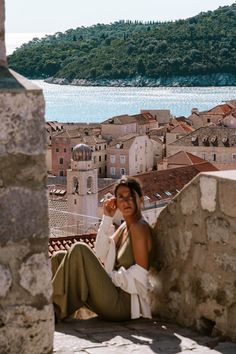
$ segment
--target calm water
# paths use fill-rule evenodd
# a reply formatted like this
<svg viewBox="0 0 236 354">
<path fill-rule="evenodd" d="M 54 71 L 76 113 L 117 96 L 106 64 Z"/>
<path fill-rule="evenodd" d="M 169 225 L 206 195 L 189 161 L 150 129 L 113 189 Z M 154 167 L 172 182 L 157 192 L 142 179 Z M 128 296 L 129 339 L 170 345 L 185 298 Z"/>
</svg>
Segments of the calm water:
<svg viewBox="0 0 236 354">
<path fill-rule="evenodd" d="M 43 88 L 46 105 L 46 120 L 55 120 L 63 122 L 100 122 L 115 115 L 130 114 L 136 114 L 140 112 L 140 109 L 170 109 L 172 114 L 176 116 L 189 116 L 192 108 L 196 107 L 200 110 L 207 110 L 226 100 L 236 99 L 236 87 L 201 87 L 194 88 L 190 87 L 178 88 L 171 87 L 171 88 L 136 88 L 94 87 L 65 86 L 48 84 L 40 80 L 33 80 L 37 85 Z"/>
</svg>

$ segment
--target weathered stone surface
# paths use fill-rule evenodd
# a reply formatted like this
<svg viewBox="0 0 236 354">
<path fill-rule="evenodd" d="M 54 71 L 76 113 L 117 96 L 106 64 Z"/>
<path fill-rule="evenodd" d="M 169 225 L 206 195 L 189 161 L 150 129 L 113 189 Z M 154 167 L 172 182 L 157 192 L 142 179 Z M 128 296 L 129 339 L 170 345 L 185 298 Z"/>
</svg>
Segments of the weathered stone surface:
<svg viewBox="0 0 236 354">
<path fill-rule="evenodd" d="M 193 187 L 188 193 L 183 193 L 181 201 L 181 209 L 183 214 L 186 215 L 190 215 L 194 212 L 195 212 L 198 207 L 199 201 L 197 193 L 197 189 Z"/>
<path fill-rule="evenodd" d="M 0 244 L 3 245 L 8 242 L 14 242 L 28 238 L 45 238 L 48 234 L 48 223 L 47 204 L 46 189 L 45 193 L 40 191 L 33 191 L 29 189 L 17 187 L 9 188 L 0 194 L 0 211 L 1 209 L 0 220 L 1 227 L 0 230 Z"/>
<path fill-rule="evenodd" d="M 49 259 L 42 252 L 41 254 L 35 254 L 28 258 L 22 265 L 19 271 L 20 277 L 20 285 L 28 291 L 34 296 L 42 294 L 49 300 L 50 300 L 52 294 L 51 283 L 50 285 L 51 279 L 51 272 L 49 272 L 50 266 Z"/>
<path fill-rule="evenodd" d="M 45 185 L 46 169 L 44 158 L 45 150 L 45 128 L 44 113 L 45 105 L 42 90 L 25 79 L 7 68 L 5 57 L 4 28 L 4 0 L 0 0 L 0 143 L 0 249 L 0 294 L 1 298 L 0 313 L 0 354 L 7 354 L 43 353 L 48 354 L 52 352 L 54 320 L 53 307 L 49 304 L 51 300 L 51 268 L 47 258 L 48 228 L 48 217 L 46 187 Z"/>
<path fill-rule="evenodd" d="M 44 100 L 42 95 L 31 93 L 26 94 L 24 93 L 16 93 L 13 97 L 11 93 L 7 93 L 0 95 L 0 117 L 1 121 L 0 140 L 0 153 L 3 154 L 9 153 L 36 154 L 40 154 L 44 153 L 45 143 L 44 118 Z"/>
<path fill-rule="evenodd" d="M 0 0 L 0 66 L 6 66 L 7 64 L 6 55 L 5 40 L 4 42 L 5 34 L 5 25 L 4 27 L 5 21 L 5 4 L 3 0 Z"/>
<path fill-rule="evenodd" d="M 217 181 L 213 178 L 202 176 L 200 179 L 201 200 L 201 204 L 203 209 L 208 211 L 211 212 L 215 211 L 216 205 L 216 199 L 217 185 Z"/>
<path fill-rule="evenodd" d="M 185 230 L 185 231 L 180 233 L 178 239 L 179 237 L 179 253 L 180 257 L 182 260 L 186 260 L 189 254 L 189 251 L 191 246 L 192 236 L 192 232 L 190 231 Z"/>
<path fill-rule="evenodd" d="M 176 353 L 221 354 L 234 354 L 236 351 L 236 343 L 228 342 L 219 337 L 211 338 L 208 336 L 201 335 L 188 329 L 179 327 L 162 321 L 158 319 L 148 321 L 142 319 L 119 323 L 119 327 L 116 323 L 109 323 L 97 318 L 86 320 L 73 321 L 56 325 L 56 331 L 54 337 L 54 345 L 53 352 L 56 354 L 89 353 L 115 353 L 119 354 L 126 353 L 134 353 L 141 354 L 145 353 L 172 354 Z"/>
<path fill-rule="evenodd" d="M 235 255 L 231 255 L 231 256 L 225 253 L 224 253 L 220 255 L 215 254 L 214 257 L 216 262 L 224 271 L 229 272 L 236 272 L 236 257 Z"/>
<path fill-rule="evenodd" d="M 8 294 L 7 293 L 9 290 L 12 283 L 12 278 L 11 273 L 9 267 L 8 267 L 4 265 L 0 264 L 0 297 L 4 297 Z"/>
<path fill-rule="evenodd" d="M 236 302 L 235 282 L 236 266 L 235 246 L 236 220 L 232 212 L 222 212 L 226 204 L 226 198 L 222 203 L 221 196 L 223 189 L 218 194 L 219 186 L 227 186 L 227 190 L 236 190 L 236 176 L 233 180 L 231 171 L 229 180 L 225 171 L 222 177 L 219 172 L 208 174 L 203 174 L 194 179 L 175 199 L 173 204 L 168 205 L 158 218 L 158 222 L 155 228 L 158 242 L 158 259 L 161 270 L 156 274 L 160 283 L 159 290 L 153 299 L 154 313 L 186 326 L 193 326 L 204 331 L 209 334 L 225 335 L 236 340 L 236 329 L 232 316 L 229 316 L 229 309 L 235 310 L 233 306 Z M 235 210 L 236 205 L 231 204 L 231 208 Z"/>
<path fill-rule="evenodd" d="M 33 156 L 18 154 L 3 156 L 0 160 L 0 188 L 5 188 L 9 186 L 20 186 L 22 187 L 39 189 L 40 187 L 44 187 L 46 178 L 45 163 L 45 155 L 37 155 Z"/>
<path fill-rule="evenodd" d="M 54 316 L 52 306 L 48 305 L 41 310 L 37 310 L 33 307 L 29 306 L 12 306 L 9 308 L 0 309 L 1 326 L 0 327 L 0 350 L 1 354 L 12 354 L 21 353 L 40 354 L 38 353 L 47 354 L 52 353 L 53 331 L 48 328 L 53 328 Z"/>
<path fill-rule="evenodd" d="M 234 188 L 232 188 L 232 184 L 230 182 L 230 184 L 224 181 L 221 181 L 221 183 L 219 183 L 219 196 L 221 211 L 225 214 L 231 217 L 236 218 L 236 206 L 235 208 L 236 200 L 236 189 Z"/>
<path fill-rule="evenodd" d="M 230 234 L 231 233 L 230 229 L 230 225 L 228 221 L 221 217 L 215 216 L 207 218 L 206 222 L 207 226 L 207 236 L 209 241 L 218 242 L 226 244 L 229 240 Z"/>
</svg>

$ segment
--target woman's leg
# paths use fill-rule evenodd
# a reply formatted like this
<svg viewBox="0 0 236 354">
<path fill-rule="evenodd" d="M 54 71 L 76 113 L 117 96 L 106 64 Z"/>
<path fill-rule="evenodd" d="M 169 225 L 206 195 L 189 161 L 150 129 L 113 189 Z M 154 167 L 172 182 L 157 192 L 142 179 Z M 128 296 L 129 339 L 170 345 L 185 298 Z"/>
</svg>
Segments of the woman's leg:
<svg viewBox="0 0 236 354">
<path fill-rule="evenodd" d="M 53 278 L 56 272 L 59 267 L 60 264 L 67 253 L 67 251 L 56 251 L 58 252 L 54 253 L 51 259 L 51 266 L 52 272 L 52 276 Z"/>
<path fill-rule="evenodd" d="M 95 255 L 87 245 L 82 243 L 77 243 L 71 247 L 62 260 L 52 280 L 53 286 L 53 302 L 61 309 L 61 318 L 67 317 L 86 304 L 96 313 L 100 316 L 106 319 L 115 321 L 120 320 L 128 320 L 131 316 L 131 306 L 130 295 L 126 293 L 119 288 L 115 287 L 110 278 Z"/>
</svg>

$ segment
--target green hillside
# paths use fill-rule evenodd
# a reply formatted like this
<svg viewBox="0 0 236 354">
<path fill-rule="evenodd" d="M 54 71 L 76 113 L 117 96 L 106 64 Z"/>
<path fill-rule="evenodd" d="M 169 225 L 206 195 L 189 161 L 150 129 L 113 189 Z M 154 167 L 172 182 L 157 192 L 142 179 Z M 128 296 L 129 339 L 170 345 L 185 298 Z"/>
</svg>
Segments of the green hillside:
<svg viewBox="0 0 236 354">
<path fill-rule="evenodd" d="M 28 43 L 23 45 L 8 57 L 9 67 L 29 78 L 44 78 L 51 77 L 73 79 L 111 80 L 116 79 L 129 79 L 139 76 L 148 78 L 169 77 L 176 75 L 201 75 L 217 73 L 231 74 L 236 75 L 236 4 L 229 6 L 221 7 L 214 11 L 209 11 L 188 19 L 162 23 L 155 22 L 145 23 L 126 21 L 120 21 L 107 25 L 99 24 L 89 27 L 70 29 L 63 33 L 59 32 L 54 35 L 47 36 L 42 39 L 35 39 Z"/>
</svg>

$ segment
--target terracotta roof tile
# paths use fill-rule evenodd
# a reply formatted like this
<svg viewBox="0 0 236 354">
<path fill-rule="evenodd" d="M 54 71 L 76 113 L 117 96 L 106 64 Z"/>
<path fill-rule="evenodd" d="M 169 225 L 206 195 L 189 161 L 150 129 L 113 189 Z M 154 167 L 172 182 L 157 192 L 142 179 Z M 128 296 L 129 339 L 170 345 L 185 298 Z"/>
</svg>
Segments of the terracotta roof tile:
<svg viewBox="0 0 236 354">
<path fill-rule="evenodd" d="M 83 242 L 93 249 L 96 237 L 96 234 L 85 234 L 87 235 L 82 235 L 70 236 L 53 238 L 49 238 L 48 249 L 48 254 L 50 258 L 56 252 L 62 250 L 67 250 L 74 244 L 78 242 Z"/>
<path fill-rule="evenodd" d="M 219 170 L 209 162 L 202 162 L 204 163 L 187 166 L 169 169 L 165 170 L 155 171 L 148 172 L 134 176 L 136 178 L 140 181 L 143 190 L 143 194 L 149 197 L 151 202 L 161 201 L 172 198 L 188 183 L 200 172 L 205 171 L 214 171 Z M 113 193 L 114 188 L 114 184 L 99 190 L 98 200 L 102 200 L 102 199 L 108 192 Z M 170 192 L 171 194 L 169 197 L 165 192 Z M 156 196 L 159 195 L 160 197 Z"/>
<path fill-rule="evenodd" d="M 167 159 L 169 164 L 174 165 L 172 164 L 179 165 L 191 165 L 195 164 L 204 163 L 207 161 L 203 159 L 188 152 L 182 151 L 180 151 L 175 154 L 168 157 Z"/>
</svg>

